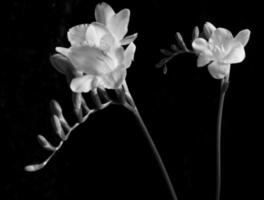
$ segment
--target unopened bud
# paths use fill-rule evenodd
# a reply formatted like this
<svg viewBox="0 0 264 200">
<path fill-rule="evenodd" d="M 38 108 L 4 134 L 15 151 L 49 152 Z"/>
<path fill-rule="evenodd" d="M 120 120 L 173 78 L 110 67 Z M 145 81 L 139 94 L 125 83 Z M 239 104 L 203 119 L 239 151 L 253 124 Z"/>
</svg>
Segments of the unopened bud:
<svg viewBox="0 0 264 200">
<path fill-rule="evenodd" d="M 68 133 L 71 129 L 70 125 L 68 123 L 65 119 L 65 118 L 61 119 L 60 118 L 61 125 L 63 129 L 63 130 L 62 134 L 63 133 L 62 137 L 63 135 L 62 140 L 64 136 L 65 137 L 64 131 L 65 132 L 67 132 Z"/>
<path fill-rule="evenodd" d="M 168 56 L 170 56 L 174 53 L 169 50 L 165 49 L 160 49 L 160 51 L 163 55 Z"/>
<path fill-rule="evenodd" d="M 50 108 L 53 114 L 57 115 L 59 118 L 63 118 L 62 109 L 60 105 L 56 100 L 52 100 L 50 103 Z"/>
<path fill-rule="evenodd" d="M 195 26 L 193 30 L 193 34 L 192 39 L 194 40 L 199 37 L 199 33 L 200 35 L 198 26 Z"/>
<path fill-rule="evenodd" d="M 99 88 L 98 86 L 97 91 L 100 98 L 101 100 L 102 98 L 102 101 L 106 102 L 110 101 L 110 99 L 105 89 Z"/>
<path fill-rule="evenodd" d="M 55 54 L 51 56 L 50 57 L 50 61 L 54 68 L 59 72 L 63 74 L 66 74 L 68 70 L 68 68 L 72 68 L 72 65 L 68 58 L 64 56 L 61 54 Z"/>
<path fill-rule="evenodd" d="M 98 94 L 96 90 L 92 90 L 91 92 L 91 96 L 95 105 L 97 109 L 102 109 L 102 103 Z"/>
<path fill-rule="evenodd" d="M 175 44 L 171 44 L 171 46 L 170 47 L 172 51 L 177 52 L 179 50 L 177 46 Z"/>
<path fill-rule="evenodd" d="M 81 107 L 82 98 L 82 94 L 80 93 L 74 93 L 73 91 L 72 95 L 72 99 L 74 107 L 75 108 L 76 108 L 80 109 Z"/>
<path fill-rule="evenodd" d="M 82 94 L 80 93 L 72 93 L 72 99 L 74 107 L 74 111 L 77 118 L 79 122 L 82 122 L 83 120 L 83 115 L 81 106 L 82 102 Z"/>
<path fill-rule="evenodd" d="M 86 113 L 87 114 L 91 112 L 91 110 L 87 105 L 83 97 L 82 99 L 81 106 L 82 108 Z"/>
<path fill-rule="evenodd" d="M 170 60 L 166 57 L 162 59 L 156 64 L 156 68 L 160 68 L 164 66 L 164 65 Z"/>
<path fill-rule="evenodd" d="M 51 118 L 51 122 L 55 133 L 63 140 L 65 140 L 65 134 L 63 129 L 62 126 L 60 119 L 55 115 L 54 114 Z"/>
<path fill-rule="evenodd" d="M 81 75 L 80 74 L 75 68 L 67 57 L 61 54 L 55 54 L 51 56 L 50 57 L 50 61 L 53 67 L 59 72 L 66 75 L 67 82 L 70 83 L 72 79 L 77 77 Z"/>
<path fill-rule="evenodd" d="M 48 142 L 44 136 L 40 135 L 38 135 L 38 140 L 39 142 L 42 146 L 44 148 L 51 151 L 56 151 L 56 147 L 55 147 Z"/>
<path fill-rule="evenodd" d="M 25 171 L 31 172 L 34 172 L 39 170 L 43 168 L 45 165 L 41 164 L 35 164 L 31 165 L 25 166 L 24 170 L 25 168 Z"/>
<path fill-rule="evenodd" d="M 216 29 L 214 25 L 209 22 L 206 22 L 204 25 L 203 30 L 205 38 L 208 39 L 210 38 L 212 34 Z"/>
<path fill-rule="evenodd" d="M 179 46 L 180 48 L 181 46 L 181 49 L 185 51 L 189 51 L 185 44 L 185 43 L 180 33 L 178 32 L 177 31 L 175 37 L 177 42 Z"/>
</svg>

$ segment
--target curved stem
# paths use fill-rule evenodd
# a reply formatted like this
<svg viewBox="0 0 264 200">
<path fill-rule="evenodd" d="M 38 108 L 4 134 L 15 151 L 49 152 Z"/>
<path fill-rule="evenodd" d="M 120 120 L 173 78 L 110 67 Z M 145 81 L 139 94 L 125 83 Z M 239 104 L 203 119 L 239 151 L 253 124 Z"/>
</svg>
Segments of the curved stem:
<svg viewBox="0 0 264 200">
<path fill-rule="evenodd" d="M 217 127 L 216 146 L 216 200 L 220 200 L 221 194 L 221 134 L 222 120 L 223 110 L 225 95 L 226 92 L 229 84 L 228 79 L 223 79 L 221 83 L 220 93 L 219 102 L 218 112 L 217 121 Z"/>
<path fill-rule="evenodd" d="M 174 200 L 178 200 L 172 183 L 165 166 L 163 161 L 157 148 L 146 126 L 139 112 L 131 95 L 125 82 L 124 84 L 124 88 L 126 95 L 126 96 L 129 100 L 129 103 L 125 103 L 124 106 L 133 113 L 143 131 L 146 138 L 148 142 L 162 172 L 164 178 L 168 186 L 168 188 L 170 192 L 173 199 Z"/>
</svg>

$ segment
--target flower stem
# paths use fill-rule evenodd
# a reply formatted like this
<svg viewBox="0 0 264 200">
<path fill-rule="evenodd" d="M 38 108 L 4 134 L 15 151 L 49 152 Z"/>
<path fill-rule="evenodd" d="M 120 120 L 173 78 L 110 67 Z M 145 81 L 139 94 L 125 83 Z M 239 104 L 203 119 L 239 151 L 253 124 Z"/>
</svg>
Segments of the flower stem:
<svg viewBox="0 0 264 200">
<path fill-rule="evenodd" d="M 131 95 L 125 82 L 124 85 L 123 84 L 125 90 L 126 96 L 129 100 L 130 104 L 129 103 L 125 103 L 124 105 L 127 109 L 131 111 L 137 120 L 137 121 L 142 129 L 147 140 L 155 157 L 162 172 L 164 178 L 167 184 L 169 190 L 173 199 L 174 200 L 178 200 L 172 183 L 165 166 L 163 161 L 157 148 L 146 126 L 139 112 Z"/>
<path fill-rule="evenodd" d="M 223 108 L 224 104 L 225 94 L 228 88 L 229 83 L 228 78 L 226 79 L 222 79 L 220 91 L 219 105 L 218 110 L 217 123 L 217 127 L 216 146 L 216 200 L 220 200 L 221 194 L 221 132 L 222 122 Z"/>
</svg>

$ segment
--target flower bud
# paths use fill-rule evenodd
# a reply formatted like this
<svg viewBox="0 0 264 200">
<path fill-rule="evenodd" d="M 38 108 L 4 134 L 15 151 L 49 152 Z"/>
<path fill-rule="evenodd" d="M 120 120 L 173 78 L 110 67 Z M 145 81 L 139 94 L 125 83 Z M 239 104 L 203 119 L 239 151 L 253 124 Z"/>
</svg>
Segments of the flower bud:
<svg viewBox="0 0 264 200">
<path fill-rule="evenodd" d="M 83 97 L 81 103 L 82 111 L 85 111 L 86 113 L 87 114 L 91 112 L 91 110 L 87 105 Z M 84 113 L 83 112 L 83 114 L 84 114 Z"/>
<path fill-rule="evenodd" d="M 213 32 L 216 28 L 213 26 L 215 25 L 213 25 L 209 22 L 207 22 L 204 24 L 203 31 L 206 39 L 209 39 L 211 36 Z"/>
<path fill-rule="evenodd" d="M 166 56 L 165 58 L 161 59 L 156 65 L 155 67 L 158 68 L 160 68 L 164 66 L 169 60 Z"/>
<path fill-rule="evenodd" d="M 164 49 L 160 49 L 160 52 L 166 56 L 170 56 L 174 53 L 169 50 L 165 49 Z"/>
<path fill-rule="evenodd" d="M 58 102 L 56 100 L 52 100 L 50 103 L 50 108 L 53 114 L 57 115 L 59 118 L 63 118 L 62 109 Z"/>
<path fill-rule="evenodd" d="M 68 132 L 67 133 L 72 130 L 71 129 L 71 128 L 67 121 L 66 122 L 65 118 L 61 119 L 60 118 L 61 125 L 63 129 L 63 131 L 61 133 L 61 138 L 64 140 L 66 140 L 67 135 L 66 137 L 64 133 L 64 132 Z"/>
<path fill-rule="evenodd" d="M 102 109 L 102 103 L 100 98 L 96 90 L 92 90 L 91 92 L 91 96 L 95 105 L 97 109 Z"/>
<path fill-rule="evenodd" d="M 73 91 L 72 96 L 72 100 L 74 107 L 75 108 L 81 109 L 79 108 L 81 108 L 82 98 L 82 94 L 80 93 L 74 93 Z"/>
<path fill-rule="evenodd" d="M 199 37 L 199 30 L 198 26 L 195 26 L 193 30 L 193 34 L 192 39 L 194 40 Z"/>
<path fill-rule="evenodd" d="M 170 49 L 171 47 L 171 50 L 175 52 L 179 51 L 178 47 L 174 44 L 171 44 Z"/>
<path fill-rule="evenodd" d="M 81 106 L 82 102 L 82 94 L 80 93 L 74 93 L 73 91 L 72 95 L 72 99 L 74 107 L 74 111 L 77 118 L 79 122 L 82 122 L 83 120 L 83 115 Z"/>
<path fill-rule="evenodd" d="M 33 172 L 40 170 L 41 169 L 45 166 L 42 162 L 41 164 L 37 164 L 29 165 L 24 168 L 26 170 L 24 171 Z"/>
<path fill-rule="evenodd" d="M 166 64 L 164 64 L 163 71 L 164 74 L 167 74 L 168 69 Z"/>
<path fill-rule="evenodd" d="M 37 136 L 39 142 L 42 146 L 44 148 L 50 151 L 56 151 L 56 147 L 55 147 L 48 142 L 44 136 L 40 135 L 38 135 L 38 138 Z"/>
<path fill-rule="evenodd" d="M 55 54 L 51 56 L 50 57 L 50 61 L 54 68 L 59 72 L 63 74 L 66 74 L 69 68 L 73 68 L 73 67 L 71 63 L 68 58 L 64 56 L 61 54 Z"/>
<path fill-rule="evenodd" d="M 185 44 L 185 43 L 180 33 L 178 32 L 177 31 L 175 37 L 177 42 L 179 46 L 180 48 L 181 46 L 181 49 L 187 52 L 189 51 Z"/>
<path fill-rule="evenodd" d="M 110 99 L 105 89 L 99 88 L 98 86 L 97 91 L 100 98 L 101 100 L 102 98 L 102 101 L 106 102 L 110 101 Z"/>
<path fill-rule="evenodd" d="M 54 114 L 51 118 L 51 122 L 55 133 L 63 140 L 67 139 L 66 138 L 64 131 L 62 127 L 62 125 L 60 119 L 55 115 Z"/>
<path fill-rule="evenodd" d="M 74 67 L 70 61 L 67 57 L 62 55 L 63 54 L 55 54 L 51 56 L 50 57 L 50 61 L 54 68 L 59 72 L 66 75 L 67 83 L 68 81 L 69 85 L 72 79 L 77 77 L 81 75 Z"/>
</svg>

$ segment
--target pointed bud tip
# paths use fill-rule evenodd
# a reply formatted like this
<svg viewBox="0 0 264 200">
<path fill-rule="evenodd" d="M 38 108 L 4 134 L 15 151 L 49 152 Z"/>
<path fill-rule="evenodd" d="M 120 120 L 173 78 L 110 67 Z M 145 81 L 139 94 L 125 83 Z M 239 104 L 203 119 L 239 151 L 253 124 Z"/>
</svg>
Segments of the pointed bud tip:
<svg viewBox="0 0 264 200">
<path fill-rule="evenodd" d="M 198 26 L 195 26 L 193 30 L 193 38 L 192 39 L 194 40 L 199 37 L 200 33 Z"/>
<path fill-rule="evenodd" d="M 62 109 L 59 103 L 55 100 L 51 100 L 50 105 L 50 107 L 51 111 L 59 117 L 62 116 Z"/>
</svg>

